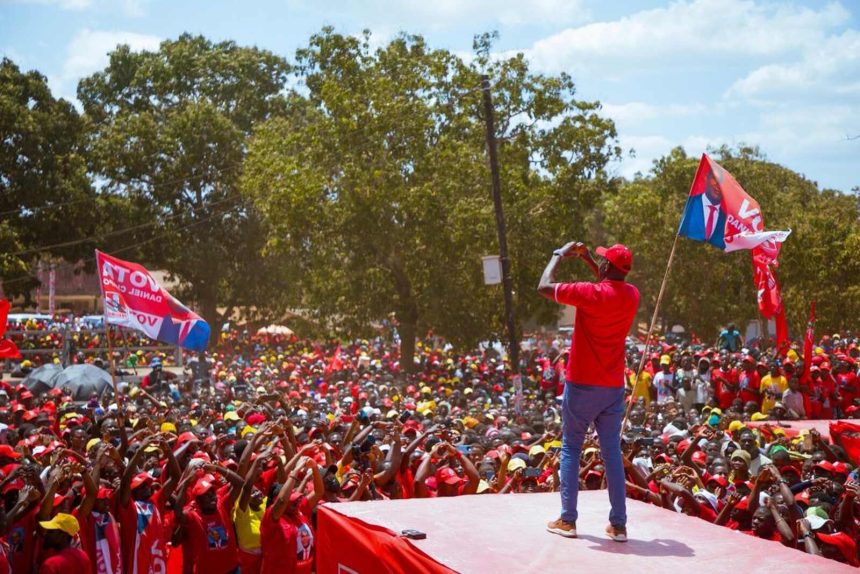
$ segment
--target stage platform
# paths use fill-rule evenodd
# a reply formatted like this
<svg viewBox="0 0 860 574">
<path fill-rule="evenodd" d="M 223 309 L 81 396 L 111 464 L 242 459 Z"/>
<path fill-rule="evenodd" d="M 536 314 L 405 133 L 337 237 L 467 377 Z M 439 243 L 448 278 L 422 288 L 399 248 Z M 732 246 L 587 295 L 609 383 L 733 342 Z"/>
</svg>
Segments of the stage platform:
<svg viewBox="0 0 860 574">
<path fill-rule="evenodd" d="M 842 422 L 846 422 L 854 424 L 860 424 L 860 420 L 854 419 L 833 419 L 831 420 L 821 419 L 815 420 L 773 421 L 766 421 L 746 422 L 745 425 L 753 427 L 768 425 L 784 428 L 789 436 L 796 436 L 800 431 L 814 429 L 818 431 L 823 437 L 830 437 L 830 423 Z"/>
<path fill-rule="evenodd" d="M 328 538 L 333 553 L 342 548 L 340 555 L 317 565 L 319 573 L 360 574 L 386 572 L 416 572 L 416 566 L 407 567 L 403 558 L 380 560 L 383 556 L 405 556 L 408 551 L 435 568 L 423 567 L 420 571 L 475 573 L 554 573 L 587 572 L 601 574 L 632 572 L 637 574 L 652 573 L 696 574 L 764 572 L 784 574 L 843 573 L 858 572 L 849 566 L 787 548 L 776 542 L 765 541 L 637 501 L 628 500 L 629 543 L 618 543 L 607 539 L 603 531 L 607 523 L 608 503 L 606 491 L 580 492 L 579 539 L 568 539 L 546 532 L 544 525 L 559 514 L 559 497 L 558 493 L 540 494 L 480 495 L 452 498 L 418 499 L 324 505 L 320 507 L 318 543 Z M 389 536 L 380 527 L 399 533 L 405 529 L 419 530 L 427 534 L 426 540 L 407 541 L 402 538 L 389 537 L 389 541 L 368 543 L 369 552 L 359 561 L 348 549 L 352 543 L 344 538 Z M 320 558 L 328 551 L 320 544 Z M 375 556 L 380 563 L 371 564 Z M 391 555 L 390 546 L 397 547 Z"/>
</svg>

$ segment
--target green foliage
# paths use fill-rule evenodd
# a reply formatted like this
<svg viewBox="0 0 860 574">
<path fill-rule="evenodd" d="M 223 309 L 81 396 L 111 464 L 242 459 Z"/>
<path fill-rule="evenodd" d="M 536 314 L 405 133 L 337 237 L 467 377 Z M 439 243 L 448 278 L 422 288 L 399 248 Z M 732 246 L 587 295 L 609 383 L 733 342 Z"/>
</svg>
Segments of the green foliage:
<svg viewBox="0 0 860 574">
<path fill-rule="evenodd" d="M 856 279 L 860 266 L 855 254 L 860 241 L 858 200 L 856 195 L 818 189 L 816 185 L 795 172 L 766 160 L 758 149 L 743 147 L 737 150 L 722 148 L 711 153 L 761 205 L 766 229 L 792 229 L 792 234 L 782 247 L 777 275 L 781 285 L 790 327 L 796 337 L 804 331 L 810 300 L 818 300 L 819 329 L 823 332 L 849 328 L 860 313 L 860 293 Z M 612 238 L 626 242 L 635 253 L 635 266 L 630 278 L 643 292 L 642 321 L 650 321 L 669 254 L 699 158 L 688 158 L 679 147 L 655 162 L 651 172 L 623 185 L 617 195 L 607 197 L 603 204 L 605 228 Z M 725 254 L 708 245 L 680 237 L 660 316 L 664 327 L 677 323 L 687 326 L 706 340 L 715 339 L 717 327 L 733 321 L 741 325 L 759 317 L 752 277 L 751 254 L 747 251 Z"/>
<path fill-rule="evenodd" d="M 336 321 L 343 330 L 360 330 L 393 313 L 403 334 L 405 358 L 412 355 L 409 343 L 417 332 L 433 331 L 466 346 L 502 332 L 500 289 L 483 286 L 480 256 L 498 252 L 481 107 L 481 72 L 491 76 L 499 130 L 503 196 L 508 223 L 519 318 L 551 307 L 538 305 L 534 290 L 547 255 L 578 217 L 553 204 L 563 199 L 593 200 L 594 189 L 589 185 L 613 154 L 614 126 L 596 115 L 597 105 L 575 101 L 570 77 L 547 77 L 531 73 L 523 56 L 490 62 L 482 51 L 470 66 L 450 52 L 430 49 L 420 36 L 403 35 L 374 51 L 368 34 L 361 38 L 340 35 L 327 28 L 296 54 L 296 67 L 309 103 L 297 120 L 272 119 L 256 131 L 244 169 L 243 188 L 267 218 L 272 229 L 270 249 L 283 255 L 302 291 L 301 306 Z"/>
<path fill-rule="evenodd" d="M 248 137 L 256 124 L 285 113 L 288 106 L 284 94 L 289 67 L 284 59 L 262 49 L 239 47 L 232 42 L 214 43 L 201 37 L 184 35 L 174 41 L 164 41 L 157 52 L 133 52 L 123 45 L 111 53 L 108 68 L 81 81 L 77 93 L 92 127 L 90 142 L 91 170 L 102 180 L 104 191 L 130 200 L 129 219 L 114 224 L 148 223 L 144 233 L 105 245 L 105 249 L 144 242 L 136 251 L 128 255 L 157 268 L 166 269 L 182 282 L 185 297 L 197 302 L 216 333 L 222 321 L 236 309 L 266 304 L 271 293 L 280 287 L 277 261 L 261 256 L 268 230 L 256 212 L 242 201 L 237 188 Z"/>
<path fill-rule="evenodd" d="M 66 101 L 52 97 L 45 77 L 35 71 L 23 72 L 11 60 L 4 58 L 0 64 L 0 212 L 3 218 L 0 227 L 0 278 L 4 279 L 5 295 L 27 294 L 36 284 L 35 278 L 26 275 L 37 257 L 35 250 L 42 246 L 69 242 L 96 232 L 98 225 L 98 200 L 86 174 L 84 142 L 84 123 L 72 105 Z M 52 249 L 44 255 L 74 259 L 92 247 L 77 245 Z"/>
</svg>

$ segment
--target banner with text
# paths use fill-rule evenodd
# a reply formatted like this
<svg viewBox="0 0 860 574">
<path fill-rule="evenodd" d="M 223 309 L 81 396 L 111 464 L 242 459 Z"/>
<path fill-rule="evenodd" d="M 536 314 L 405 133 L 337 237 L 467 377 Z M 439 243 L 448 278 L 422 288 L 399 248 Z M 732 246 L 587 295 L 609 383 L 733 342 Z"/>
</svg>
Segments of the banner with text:
<svg viewBox="0 0 860 574">
<path fill-rule="evenodd" d="M 100 252 L 96 251 L 97 263 L 101 290 L 104 301 L 104 316 L 107 323 L 142 331 L 150 338 L 200 352 L 207 347 L 211 329 L 203 319 L 169 294 L 144 267 L 136 263 L 124 261 Z"/>
</svg>

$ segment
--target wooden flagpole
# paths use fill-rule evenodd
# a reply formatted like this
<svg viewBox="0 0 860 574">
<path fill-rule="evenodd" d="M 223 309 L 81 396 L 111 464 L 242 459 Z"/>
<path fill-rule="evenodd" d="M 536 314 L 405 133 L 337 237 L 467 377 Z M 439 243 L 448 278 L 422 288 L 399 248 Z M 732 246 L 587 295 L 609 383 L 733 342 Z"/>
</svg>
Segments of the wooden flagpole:
<svg viewBox="0 0 860 574">
<path fill-rule="evenodd" d="M 110 329 L 106 311 L 104 317 L 105 334 L 107 339 L 109 358 L 109 365 L 112 382 L 115 395 L 115 401 L 118 408 L 121 406 L 121 398 L 118 391 L 118 387 L 116 377 L 116 371 L 113 353 L 113 346 L 111 340 Z"/>
<path fill-rule="evenodd" d="M 676 233 L 663 278 L 649 328 L 644 348 L 636 374 L 636 378 L 633 384 L 633 387 L 622 424 L 622 431 L 626 425 L 628 419 L 634 402 L 634 394 L 648 354 L 652 335 L 658 316 L 675 253 L 680 235 Z"/>
</svg>

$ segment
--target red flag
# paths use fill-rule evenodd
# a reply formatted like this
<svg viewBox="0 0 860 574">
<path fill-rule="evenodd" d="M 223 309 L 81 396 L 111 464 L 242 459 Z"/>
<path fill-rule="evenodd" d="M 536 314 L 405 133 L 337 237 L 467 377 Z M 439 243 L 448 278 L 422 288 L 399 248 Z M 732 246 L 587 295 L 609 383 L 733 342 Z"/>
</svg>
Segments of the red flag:
<svg viewBox="0 0 860 574">
<path fill-rule="evenodd" d="M 15 343 L 10 340 L 0 339 L 0 359 L 20 359 L 21 355 Z M 0 302 L 0 337 L 4 336 L 7 328 L 8 314 L 11 306 L 10 302 L 6 299 L 2 299 Z"/>
<path fill-rule="evenodd" d="M 775 271 L 778 264 L 777 259 L 781 243 L 773 242 L 766 247 L 763 245 L 752 249 L 754 274 L 754 281 L 757 291 L 757 299 L 760 312 L 766 319 L 774 318 L 776 322 L 776 347 L 784 357 L 788 350 L 788 333 L 783 302 Z"/>
<path fill-rule="evenodd" d="M 805 383 L 809 378 L 814 342 L 814 327 L 816 311 L 816 302 L 813 300 L 810 305 L 810 312 L 804 339 L 803 358 L 804 362 L 804 366 L 800 381 Z"/>
<path fill-rule="evenodd" d="M 2 299 L 0 302 L 0 338 L 5 334 L 7 327 L 8 317 L 8 313 L 11 307 L 10 302 L 6 299 Z"/>
<path fill-rule="evenodd" d="M 706 242 L 726 252 L 754 248 L 765 242 L 780 243 L 788 237 L 790 231 L 765 231 L 763 218 L 759 204 L 746 192 L 728 171 L 707 156 L 703 154 L 691 188 L 679 228 L 678 234 L 698 241 Z"/>
<path fill-rule="evenodd" d="M 845 451 L 849 459 L 856 465 L 860 465 L 860 425 L 845 421 L 836 421 L 829 424 L 831 438 L 834 443 L 840 445 Z"/>
<path fill-rule="evenodd" d="M 326 366 L 324 370 L 324 374 L 328 375 L 329 374 L 342 370 L 344 364 L 341 358 L 341 347 L 339 343 L 336 349 L 334 355 L 331 360 Z"/>
<path fill-rule="evenodd" d="M 5 339 L 1 339 L 0 342 L 0 359 L 18 359 L 22 358 L 22 357 L 17 347 L 13 341 Z"/>
</svg>

